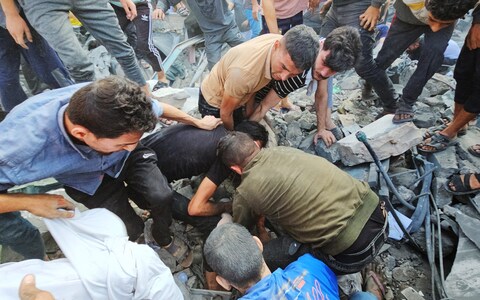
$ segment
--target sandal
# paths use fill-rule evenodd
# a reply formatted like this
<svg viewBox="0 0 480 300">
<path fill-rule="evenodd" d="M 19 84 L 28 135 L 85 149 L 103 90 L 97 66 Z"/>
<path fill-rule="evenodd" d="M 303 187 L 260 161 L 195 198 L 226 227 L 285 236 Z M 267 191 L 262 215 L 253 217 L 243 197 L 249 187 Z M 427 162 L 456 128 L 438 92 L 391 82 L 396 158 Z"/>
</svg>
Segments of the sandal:
<svg viewBox="0 0 480 300">
<path fill-rule="evenodd" d="M 434 135 L 442 131 L 447 128 L 448 125 L 446 124 L 442 124 L 440 125 L 439 125 L 428 128 L 426 132 L 424 133 L 423 138 L 426 139 L 430 138 Z"/>
<path fill-rule="evenodd" d="M 468 152 L 472 155 L 476 157 L 480 157 L 480 144 L 475 144 L 475 145 L 468 147 Z"/>
<path fill-rule="evenodd" d="M 385 299 L 386 290 L 383 284 L 383 279 L 381 267 L 376 263 L 371 263 L 362 271 L 362 275 L 364 282 L 364 290 L 373 294 L 373 295 L 380 296 L 381 299 Z"/>
<path fill-rule="evenodd" d="M 439 133 L 436 133 L 431 137 L 429 142 L 425 142 L 421 143 L 417 146 L 418 151 L 425 153 L 435 153 L 443 151 L 447 148 L 447 147 L 458 144 L 456 143 L 458 142 L 445 136 Z M 422 148 L 427 146 L 428 147 L 434 148 L 432 149 L 424 149 Z"/>
<path fill-rule="evenodd" d="M 480 191 L 480 188 L 472 188 L 470 184 L 470 178 L 472 175 L 475 176 L 476 180 L 480 182 L 480 173 L 467 173 L 469 174 L 461 175 L 452 175 L 449 180 L 445 182 L 444 187 L 446 190 L 454 195 L 463 195 L 475 193 L 479 191 Z M 452 187 L 456 188 L 454 189 L 456 190 L 452 190 Z M 462 181 L 462 177 L 463 175 L 463 179 Z"/>
<path fill-rule="evenodd" d="M 401 103 L 395 112 L 395 115 L 392 121 L 395 124 L 399 124 L 413 121 L 414 117 L 414 113 L 413 108 L 412 106 L 404 103 Z M 401 118 L 402 114 L 403 115 L 407 116 L 405 118 Z"/>
</svg>

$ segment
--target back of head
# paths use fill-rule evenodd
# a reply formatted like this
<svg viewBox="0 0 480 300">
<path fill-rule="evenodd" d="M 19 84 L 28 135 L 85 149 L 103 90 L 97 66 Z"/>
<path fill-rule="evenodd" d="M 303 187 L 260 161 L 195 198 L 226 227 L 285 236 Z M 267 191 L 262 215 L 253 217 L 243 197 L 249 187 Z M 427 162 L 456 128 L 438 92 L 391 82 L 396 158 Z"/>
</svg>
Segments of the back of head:
<svg viewBox="0 0 480 300">
<path fill-rule="evenodd" d="M 257 122 L 248 120 L 245 120 L 235 126 L 235 130 L 239 132 L 242 132 L 247 134 L 255 141 L 259 141 L 262 143 L 262 147 L 266 147 L 268 143 L 268 136 L 269 138 L 268 132 L 265 128 L 264 126 Z"/>
<path fill-rule="evenodd" d="M 462 17 L 471 9 L 475 6 L 478 0 L 430 0 L 427 2 L 426 0 L 426 6 L 427 10 L 431 13 L 434 18 L 443 21 L 450 21 L 455 20 Z"/>
<path fill-rule="evenodd" d="M 324 41 L 322 50 L 330 50 L 330 54 L 325 58 L 325 65 L 334 71 L 339 72 L 345 71 L 355 66 L 360 56 L 362 45 L 358 29 L 351 26 L 343 26 L 333 30 L 325 39 Z"/>
<path fill-rule="evenodd" d="M 226 223 L 215 228 L 206 240 L 204 248 L 204 255 L 206 260 L 209 265 L 217 274 L 225 279 L 235 286 L 244 289 L 260 281 L 263 264 L 263 259 L 261 251 L 253 238 L 246 228 L 238 224 L 232 223 Z"/>
<path fill-rule="evenodd" d="M 234 166 L 239 166 L 243 168 L 250 160 L 253 155 L 255 154 L 258 149 L 257 145 L 253 142 L 255 141 L 245 133 L 239 132 L 229 132 L 225 137 L 221 138 L 217 147 L 217 155 L 222 161 L 225 165 L 229 167 Z"/>
<path fill-rule="evenodd" d="M 297 25 L 290 29 L 283 37 L 287 51 L 296 67 L 301 70 L 306 70 L 310 68 L 314 63 L 319 50 L 318 37 L 314 30 L 310 27 L 303 25 Z"/>
<path fill-rule="evenodd" d="M 99 138 L 116 138 L 126 133 L 135 132 L 147 132 L 153 130 L 156 124 L 156 117 L 153 111 L 151 101 L 137 84 L 125 78 L 117 76 L 110 76 L 103 79 L 98 80 L 80 89 L 73 94 L 66 110 L 66 114 L 73 124 L 83 126 Z"/>
</svg>

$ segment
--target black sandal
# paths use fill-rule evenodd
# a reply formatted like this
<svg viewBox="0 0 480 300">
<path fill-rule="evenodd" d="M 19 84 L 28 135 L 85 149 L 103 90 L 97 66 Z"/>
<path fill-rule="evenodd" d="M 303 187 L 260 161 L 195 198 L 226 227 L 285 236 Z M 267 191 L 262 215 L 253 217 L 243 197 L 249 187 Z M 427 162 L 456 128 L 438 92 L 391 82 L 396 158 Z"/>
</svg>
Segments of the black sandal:
<svg viewBox="0 0 480 300">
<path fill-rule="evenodd" d="M 472 175 L 476 177 L 477 181 L 479 181 L 480 183 L 480 173 L 469 173 L 464 175 L 463 180 L 462 179 L 461 175 L 452 175 L 450 179 L 446 182 L 444 186 L 446 190 L 454 195 L 463 195 L 475 193 L 479 191 L 480 191 L 480 188 L 473 189 L 470 185 L 470 178 Z M 456 189 L 454 190 L 450 189 L 452 185 Z"/>
</svg>

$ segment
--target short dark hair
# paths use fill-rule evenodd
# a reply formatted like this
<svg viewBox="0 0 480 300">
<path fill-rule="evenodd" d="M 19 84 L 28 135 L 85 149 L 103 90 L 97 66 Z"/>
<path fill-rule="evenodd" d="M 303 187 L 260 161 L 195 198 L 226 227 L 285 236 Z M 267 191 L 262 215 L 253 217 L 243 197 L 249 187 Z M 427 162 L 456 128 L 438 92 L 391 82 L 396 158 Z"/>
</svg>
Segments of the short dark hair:
<svg viewBox="0 0 480 300">
<path fill-rule="evenodd" d="M 455 20 L 462 17 L 471 9 L 475 6 L 478 0 L 429 0 L 426 4 L 427 9 L 436 19 L 444 21 Z"/>
<path fill-rule="evenodd" d="M 242 122 L 235 126 L 235 131 L 242 132 L 247 134 L 255 141 L 259 141 L 262 143 L 262 147 L 266 147 L 268 143 L 269 134 L 265 127 L 258 122 L 247 120 L 242 121 Z"/>
<path fill-rule="evenodd" d="M 234 131 L 236 132 L 231 132 L 222 138 L 221 138 L 217 147 L 217 154 L 224 164 L 229 167 L 235 165 L 243 167 L 248 163 L 248 160 L 258 149 L 252 138 L 245 133 Z"/>
<path fill-rule="evenodd" d="M 291 58 L 296 68 L 302 70 L 306 70 L 310 68 L 314 64 L 319 48 L 318 40 L 318 36 L 312 28 L 305 25 L 297 25 L 290 29 L 283 37 L 287 51 Z"/>
<path fill-rule="evenodd" d="M 333 30 L 324 40 L 322 50 L 331 50 L 325 61 L 325 65 L 336 72 L 343 72 L 355 66 L 360 56 L 362 45 L 358 29 L 351 26 L 343 26 Z"/>
<path fill-rule="evenodd" d="M 210 234 L 205 243 L 204 250 L 204 255 L 207 263 L 216 273 L 237 287 L 245 289 L 261 280 L 261 276 L 263 265 L 263 259 L 261 251 L 252 236 L 245 227 L 234 223 L 226 223 L 215 228 Z"/>
<path fill-rule="evenodd" d="M 97 138 L 116 138 L 124 134 L 134 132 L 147 132 L 153 130 L 156 124 L 157 120 L 153 110 L 151 101 L 137 84 L 125 78 L 118 76 L 111 76 L 95 81 L 83 87 L 73 94 L 66 110 L 67 116 L 73 124 L 83 126 L 93 133 Z"/>
</svg>

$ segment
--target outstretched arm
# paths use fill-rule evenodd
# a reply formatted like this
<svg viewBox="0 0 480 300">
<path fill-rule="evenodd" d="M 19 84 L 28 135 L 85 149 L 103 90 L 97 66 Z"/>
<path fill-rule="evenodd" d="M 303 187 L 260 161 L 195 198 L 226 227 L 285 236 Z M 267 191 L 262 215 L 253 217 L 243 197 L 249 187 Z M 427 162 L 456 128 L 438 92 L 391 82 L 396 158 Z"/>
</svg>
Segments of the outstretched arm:
<svg viewBox="0 0 480 300">
<path fill-rule="evenodd" d="M 205 116 L 204 118 L 200 119 L 195 118 L 182 111 L 171 105 L 164 103 L 159 103 L 163 108 L 163 113 L 161 117 L 176 121 L 194 126 L 201 129 L 212 130 L 216 128 L 217 126 L 221 124 L 221 120 L 212 116 Z"/>
<path fill-rule="evenodd" d="M 48 218 L 69 218 L 74 216 L 73 209 L 74 211 L 74 205 L 68 201 L 61 195 L 41 194 L 0 194 L 0 213 L 12 212 L 16 211 L 25 210 L 37 216 Z M 58 210 L 63 209 L 65 210 Z"/>
<path fill-rule="evenodd" d="M 315 145 L 320 137 L 323 140 L 327 147 L 331 147 L 330 146 L 337 141 L 334 136 L 326 127 L 327 116 L 328 106 L 328 80 L 319 80 L 318 83 L 317 89 L 315 93 L 315 105 L 317 120 L 317 132 L 314 138 Z"/>
<path fill-rule="evenodd" d="M 237 109 L 241 102 L 241 100 L 229 95 L 225 93 L 223 97 L 222 102 L 220 106 L 220 113 L 221 121 L 222 121 L 225 128 L 230 131 L 234 130 L 234 123 L 233 114 L 235 110 L 236 109 Z"/>
<path fill-rule="evenodd" d="M 197 191 L 190 201 L 188 208 L 188 214 L 191 216 L 212 216 L 219 215 L 225 212 L 231 212 L 231 203 L 213 203 L 208 200 L 213 196 L 213 195 L 217 188 L 217 185 L 206 176 L 202 181 Z"/>
<path fill-rule="evenodd" d="M 280 33 L 277 22 L 276 14 L 274 4 L 274 0 L 262 0 L 262 8 L 269 32 L 272 33 L 276 33 L 276 34 Z"/>
</svg>

